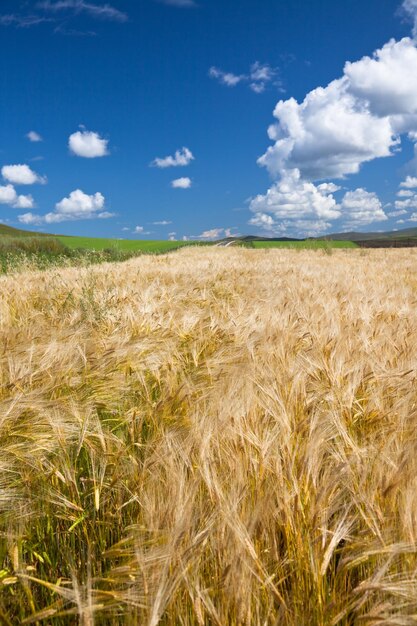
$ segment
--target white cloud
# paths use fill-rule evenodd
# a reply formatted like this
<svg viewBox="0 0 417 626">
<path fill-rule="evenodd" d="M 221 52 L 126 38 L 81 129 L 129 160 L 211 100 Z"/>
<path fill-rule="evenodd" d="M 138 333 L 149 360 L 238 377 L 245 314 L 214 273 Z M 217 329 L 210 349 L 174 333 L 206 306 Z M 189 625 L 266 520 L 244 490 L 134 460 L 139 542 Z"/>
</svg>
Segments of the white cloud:
<svg viewBox="0 0 417 626">
<path fill-rule="evenodd" d="M 324 88 L 320 87 L 310 92 L 300 104 L 293 98 L 278 103 L 274 113 L 278 123 L 269 129 L 269 136 L 275 142 L 258 162 L 267 167 L 274 176 L 284 169 L 300 168 L 302 177 L 313 180 L 331 178 L 341 178 L 358 172 L 362 164 L 373 159 L 392 155 L 394 149 L 400 149 L 400 134 L 408 133 L 412 141 L 417 130 L 417 49 L 412 39 L 405 38 L 398 42 L 392 40 L 381 49 L 376 51 L 373 57 L 366 57 L 354 63 L 346 63 L 343 77 L 334 81 Z"/>
<path fill-rule="evenodd" d="M 176 241 L 176 232 L 170 232 L 168 235 L 169 241 Z"/>
<path fill-rule="evenodd" d="M 218 239 L 224 232 L 224 228 L 215 228 L 213 229 L 204 231 L 201 235 L 198 236 L 198 238 L 208 240 L 214 239 Z"/>
<path fill-rule="evenodd" d="M 397 192 L 397 194 L 398 197 L 406 197 L 404 198 L 412 197 L 414 194 L 414 192 L 410 190 L 404 189 Z"/>
<path fill-rule="evenodd" d="M 46 183 L 46 177 L 41 177 L 31 169 L 28 165 L 24 164 L 19 164 L 17 165 L 6 165 L 2 167 L 1 172 L 4 179 L 9 182 L 16 185 L 31 185 L 37 183 Z"/>
<path fill-rule="evenodd" d="M 250 80 L 258 82 L 268 82 L 272 81 L 275 76 L 276 71 L 268 64 L 262 64 L 257 61 L 251 66 L 250 71 Z"/>
<path fill-rule="evenodd" d="M 413 19 L 414 23 L 413 33 L 416 38 L 417 36 L 417 0 L 404 0 L 402 6 L 406 13 L 408 13 L 411 18 Z"/>
<path fill-rule="evenodd" d="M 26 136 L 31 142 L 42 142 L 43 140 L 42 136 L 38 133 L 34 131 L 30 131 Z"/>
<path fill-rule="evenodd" d="M 373 117 L 366 108 L 358 106 L 357 99 L 347 91 L 347 81 L 342 79 L 334 82 L 324 89 L 320 87 L 309 93 L 300 105 L 294 98 L 279 102 L 273 112 L 279 123 L 269 128 L 269 135 L 275 142 L 259 160 L 259 164 L 266 166 L 272 175 L 277 176 L 284 170 L 299 169 L 303 178 L 313 180 L 331 178 L 342 178 L 348 174 L 358 173 L 361 162 L 370 161 L 377 157 L 390 156 L 392 147 L 396 144 L 389 119 Z"/>
<path fill-rule="evenodd" d="M 0 204 L 12 205 L 16 202 L 17 198 L 17 194 L 13 186 L 9 184 L 9 185 L 4 186 L 0 186 Z"/>
<path fill-rule="evenodd" d="M 229 87 L 234 87 L 244 80 L 248 80 L 246 75 L 237 75 L 231 72 L 225 72 L 220 69 L 215 67 L 211 67 L 209 71 L 209 77 L 217 79 L 221 83 Z"/>
<path fill-rule="evenodd" d="M 37 225 L 42 223 L 43 222 L 43 218 L 41 216 L 33 214 L 29 211 L 28 213 L 20 215 L 18 217 L 19 222 L 23 224 L 30 225 Z"/>
<path fill-rule="evenodd" d="M 269 83 L 274 82 L 275 86 L 280 88 L 282 91 L 282 82 L 277 77 L 279 71 L 268 64 L 262 64 L 256 61 L 250 68 L 249 80 L 251 81 L 249 86 L 254 92 L 259 94 L 264 92 Z"/>
<path fill-rule="evenodd" d="M 256 215 L 249 220 L 249 225 L 255 226 L 267 231 L 274 231 L 274 227 L 276 223 L 272 217 L 272 216 L 265 213 L 260 212 L 255 214 Z"/>
<path fill-rule="evenodd" d="M 401 210 L 397 210 L 389 212 L 387 215 L 392 218 L 393 217 L 398 217 L 402 215 L 404 215 L 408 212 L 404 209 L 399 209 Z"/>
<path fill-rule="evenodd" d="M 13 205 L 12 204 L 13 208 L 22 209 L 30 209 L 35 207 L 35 203 L 33 197 L 30 195 L 19 195 L 16 200 L 16 201 Z"/>
<path fill-rule="evenodd" d="M 153 225 L 160 226 L 164 226 L 172 224 L 172 221 L 163 220 L 161 221 L 156 221 L 152 223 Z"/>
<path fill-rule="evenodd" d="M 404 209 L 405 210 L 413 209 L 417 209 L 417 193 L 414 193 L 409 197 L 404 200 L 397 200 L 395 203 L 395 208 L 400 210 Z"/>
<path fill-rule="evenodd" d="M 332 181 L 314 186 L 313 181 L 340 179 L 359 172 L 362 165 L 377 158 L 392 156 L 401 149 L 401 139 L 404 134 L 415 144 L 417 161 L 417 43 L 407 36 L 399 41 L 391 40 L 371 56 L 366 56 L 356 62 L 347 62 L 342 77 L 329 83 L 326 87 L 319 87 L 308 93 L 300 104 L 293 98 L 279 101 L 274 112 L 276 123 L 269 128 L 268 133 L 273 143 L 258 161 L 277 180 L 265 195 L 257 196 L 251 203 L 251 210 L 260 215 L 271 215 L 274 220 L 336 219 L 342 212 L 352 226 L 388 219 L 377 196 L 362 189 L 348 192 L 341 203 L 337 204 L 332 194 L 339 190 Z M 408 199 L 395 203 L 396 210 L 414 207 L 414 195 L 400 190 L 399 196 Z M 417 0 L 405 0 L 404 7 L 417 18 Z M 417 189 L 417 177 L 408 177 L 400 186 L 406 189 Z M 323 201 L 327 197 L 332 201 L 328 205 Z M 276 224 L 269 224 L 270 229 L 276 229 Z"/>
<path fill-rule="evenodd" d="M 320 219 L 334 219 L 340 216 L 340 210 L 333 196 L 328 189 L 321 190 L 312 183 L 301 179 L 299 170 L 295 169 L 284 173 L 280 181 L 274 184 L 268 191 L 266 195 L 259 195 L 250 202 L 250 210 L 257 214 L 271 214 L 276 219 L 303 219 L 307 218 Z"/>
<path fill-rule="evenodd" d="M 313 236 L 328 229 L 332 224 L 328 221 L 343 217 L 347 227 L 358 226 L 388 219 L 379 199 L 375 193 L 371 193 L 361 188 L 346 193 L 339 205 L 333 197 L 332 192 L 336 186 L 321 185 L 317 186 L 310 182 L 301 179 L 298 170 L 291 171 L 287 172 L 283 178 L 272 186 L 264 196 L 258 196 L 251 201 L 250 208 L 255 214 L 248 224 L 276 234 L 282 234 L 288 231 L 307 236 Z"/>
<path fill-rule="evenodd" d="M 160 168 L 164 168 L 184 166 L 188 166 L 195 158 L 192 153 L 188 148 L 184 147 L 180 150 L 177 150 L 174 156 L 169 156 L 162 158 L 157 157 L 151 164 L 152 166 Z"/>
<path fill-rule="evenodd" d="M 337 191 L 341 190 L 341 187 L 331 182 L 329 183 L 323 183 L 318 185 L 317 187 L 320 192 L 324 194 L 333 193 L 337 192 Z"/>
<path fill-rule="evenodd" d="M 415 211 L 410 217 L 408 221 L 415 222 L 417 222 L 417 214 Z"/>
<path fill-rule="evenodd" d="M 66 11 L 76 14 L 84 13 L 96 18 L 120 22 L 125 22 L 128 20 L 128 16 L 121 11 L 109 5 L 110 4 L 99 5 L 81 0 L 56 0 L 54 3 L 49 0 L 45 0 L 37 3 L 37 7 L 47 12 L 57 13 Z"/>
<path fill-rule="evenodd" d="M 46 215 L 38 215 L 29 213 L 19 216 L 19 220 L 23 223 L 59 223 L 65 221 L 71 221 L 83 219 L 93 219 L 91 218 L 105 219 L 112 218 L 114 214 L 104 210 L 105 206 L 105 197 L 99 192 L 92 195 L 88 195 L 78 189 L 56 204 L 54 212 L 47 213 Z"/>
<path fill-rule="evenodd" d="M 270 215 L 266 214 L 258 213 L 249 221 L 249 224 L 259 228 L 261 232 L 264 232 L 270 235 L 282 236 L 311 237 L 317 236 L 324 233 L 330 228 L 331 224 L 323 220 L 316 220 L 312 219 L 302 220 L 283 220 L 275 221 Z"/>
<path fill-rule="evenodd" d="M 140 226 L 136 226 L 134 229 L 134 233 L 139 234 L 139 233 L 143 233 L 144 231 L 144 227 Z"/>
<path fill-rule="evenodd" d="M 247 83 L 252 91 L 259 94 L 264 92 L 268 84 L 273 82 L 275 86 L 280 88 L 282 91 L 282 84 L 278 77 L 278 70 L 267 64 L 262 64 L 258 61 L 251 65 L 248 73 L 244 74 L 236 74 L 232 72 L 226 72 L 216 67 L 211 67 L 209 71 L 209 76 L 214 79 L 218 80 L 220 83 L 229 87 L 234 87 L 240 83 Z"/>
<path fill-rule="evenodd" d="M 5 204 L 18 209 L 26 209 L 33 208 L 35 205 L 33 197 L 30 195 L 18 195 L 16 191 L 12 185 L 9 184 L 5 186 L 0 186 L 0 204 Z"/>
<path fill-rule="evenodd" d="M 101 138 L 99 134 L 95 132 L 92 132 L 85 130 L 74 132 L 69 138 L 69 148 L 72 153 L 77 156 L 87 158 L 92 158 L 103 157 L 109 154 L 108 147 L 108 140 Z"/>
<path fill-rule="evenodd" d="M 192 187 L 192 182 L 190 178 L 186 177 L 182 177 L 174 180 L 171 182 L 171 186 L 174 188 L 184 189 L 188 189 Z"/>
<path fill-rule="evenodd" d="M 404 181 L 400 183 L 400 187 L 404 188 L 409 189 L 417 188 L 417 177 L 407 176 L 405 181 Z"/>
<path fill-rule="evenodd" d="M 5 26 L 14 26 L 18 28 L 27 28 L 38 25 L 42 23 L 52 22 L 52 19 L 44 16 L 33 14 L 21 14 L 15 13 L 13 14 L 8 14 L 0 15 L 0 25 Z"/>
<path fill-rule="evenodd" d="M 369 192 L 362 188 L 355 189 L 357 190 L 347 192 L 342 201 L 341 206 L 346 227 L 355 227 L 369 224 L 376 221 L 382 221 L 387 220 L 387 216 L 384 211 L 381 203 L 377 195 L 373 192 Z"/>
<path fill-rule="evenodd" d="M 416 74 L 417 62 L 417 49 L 413 41 L 409 38 L 404 38 L 398 42 L 393 39 L 374 53 L 372 58 L 367 56 L 355 63 L 346 63 L 344 73 L 348 80 L 349 91 L 363 102 L 367 103 L 371 113 L 380 117 L 388 116 L 392 118 L 395 116 L 412 115 L 417 113 L 417 78 Z M 404 132 L 401 127 L 403 120 L 391 119 L 393 128 L 399 127 L 400 132 Z M 414 119 L 410 130 L 416 130 Z"/>
</svg>

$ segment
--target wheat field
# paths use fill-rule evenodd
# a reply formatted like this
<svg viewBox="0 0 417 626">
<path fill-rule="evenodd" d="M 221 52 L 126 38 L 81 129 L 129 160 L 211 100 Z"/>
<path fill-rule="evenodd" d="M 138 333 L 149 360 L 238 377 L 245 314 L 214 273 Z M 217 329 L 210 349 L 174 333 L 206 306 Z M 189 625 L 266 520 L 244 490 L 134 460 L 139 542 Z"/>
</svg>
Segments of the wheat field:
<svg viewBox="0 0 417 626">
<path fill-rule="evenodd" d="M 258 626 L 417 625 L 417 250 L 373 250 L 301 251 L 297 250 L 187 249 L 160 257 L 143 257 L 121 264 L 22 272 L 0 277 L 0 450 L 0 624 L 171 626 Z"/>
</svg>

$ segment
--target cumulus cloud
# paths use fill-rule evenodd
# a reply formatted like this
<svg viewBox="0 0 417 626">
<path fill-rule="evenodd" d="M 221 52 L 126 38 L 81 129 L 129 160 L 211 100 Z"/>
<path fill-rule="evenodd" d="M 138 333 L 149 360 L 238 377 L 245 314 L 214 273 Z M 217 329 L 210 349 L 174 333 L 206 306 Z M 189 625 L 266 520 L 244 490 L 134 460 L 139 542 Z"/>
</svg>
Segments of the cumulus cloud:
<svg viewBox="0 0 417 626">
<path fill-rule="evenodd" d="M 325 88 L 320 87 L 310 92 L 300 104 L 293 98 L 277 103 L 274 113 L 278 123 L 269 128 L 269 136 L 275 142 L 258 161 L 276 175 L 283 169 L 299 168 L 303 177 L 313 180 L 331 178 L 341 178 L 359 171 L 361 164 L 376 158 L 391 156 L 400 145 L 400 135 L 408 133 L 411 139 L 417 130 L 417 49 L 412 39 L 406 37 L 400 41 L 391 40 L 371 57 L 365 57 L 354 63 L 346 63 L 342 78 L 333 81 Z"/>
<path fill-rule="evenodd" d="M 13 205 L 17 198 L 17 194 L 13 186 L 9 184 L 9 185 L 4 186 L 0 186 L 0 204 Z"/>
<path fill-rule="evenodd" d="M 78 189 L 70 193 L 68 197 L 64 198 L 56 204 L 54 213 L 48 213 L 45 217 L 45 221 L 48 223 L 60 222 L 69 220 L 88 219 L 96 217 L 105 219 L 113 215 L 105 211 L 105 197 L 99 192 L 89 195 Z"/>
<path fill-rule="evenodd" d="M 320 192 L 321 193 L 325 194 L 330 193 L 334 193 L 340 190 L 342 188 L 341 187 L 331 182 L 329 183 L 323 183 L 319 184 L 317 188 Z"/>
<path fill-rule="evenodd" d="M 404 181 L 400 183 L 400 187 L 407 189 L 410 189 L 417 188 L 417 177 L 407 176 L 405 181 Z"/>
<path fill-rule="evenodd" d="M 255 226 L 267 231 L 274 231 L 277 224 L 271 215 L 262 212 L 258 212 L 248 221 L 249 225 Z"/>
<path fill-rule="evenodd" d="M 332 194 L 328 188 L 321 189 L 312 183 L 301 179 L 300 172 L 297 168 L 283 173 L 281 180 L 273 185 L 265 195 L 259 195 L 250 202 L 250 209 L 257 214 L 271 214 L 276 219 L 303 219 L 307 218 L 320 219 L 334 219 L 340 217 L 340 210 Z"/>
<path fill-rule="evenodd" d="M 412 197 L 413 195 L 413 191 L 405 189 L 403 189 L 399 191 L 398 190 L 397 195 L 399 197 Z"/>
<path fill-rule="evenodd" d="M 302 104 L 298 104 L 294 98 L 278 102 L 273 115 L 278 119 L 278 124 L 270 127 L 269 136 L 275 142 L 259 160 L 259 164 L 265 166 L 273 176 L 278 176 L 284 170 L 299 169 L 303 178 L 311 180 L 334 178 L 342 178 L 349 174 L 357 173 L 362 163 L 378 157 L 390 156 L 391 150 L 397 143 L 389 119 L 375 117 L 364 107 L 359 107 L 355 97 L 347 91 L 347 80 L 337 80 L 325 88 L 318 88 L 308 94 Z"/>
<path fill-rule="evenodd" d="M 4 186 L 0 186 L 0 204 L 4 204 L 12 207 L 18 209 L 26 209 L 33 208 L 35 205 L 33 197 L 30 195 L 18 195 L 14 187 L 10 184 Z"/>
<path fill-rule="evenodd" d="M 413 33 L 414 37 L 417 37 L 417 0 L 404 0 L 402 6 L 405 12 L 410 16 L 414 23 Z"/>
<path fill-rule="evenodd" d="M 375 193 L 369 192 L 362 188 L 359 188 L 353 191 L 348 191 L 343 198 L 341 205 L 346 227 L 360 227 L 376 221 L 383 221 L 387 220 L 387 216 L 383 210 L 381 202 Z"/>
<path fill-rule="evenodd" d="M 98 133 L 85 130 L 74 132 L 69 138 L 69 149 L 74 155 L 85 158 L 94 158 L 107 156 L 109 154 L 108 145 L 108 140 L 102 138 Z"/>
<path fill-rule="evenodd" d="M 180 150 L 177 150 L 174 156 L 169 156 L 162 158 L 157 157 L 152 161 L 151 166 L 157 167 L 162 169 L 171 167 L 188 166 L 195 158 L 192 153 L 188 148 L 184 147 Z"/>
<path fill-rule="evenodd" d="M 342 76 L 323 87 L 310 91 L 300 103 L 293 98 L 279 101 L 274 110 L 275 123 L 267 130 L 272 144 L 258 161 L 277 180 L 266 194 L 258 196 L 251 202 L 251 210 L 257 214 L 270 215 L 273 221 L 291 219 L 329 219 L 344 216 L 349 224 L 359 225 L 387 219 L 378 197 L 362 189 L 348 192 L 339 205 L 332 195 L 340 190 L 331 179 L 342 179 L 359 172 L 362 165 L 375 159 L 393 156 L 400 151 L 403 135 L 415 143 L 417 156 L 417 48 L 415 39 L 405 37 L 399 41 L 391 40 L 371 56 L 366 56 L 355 62 L 347 62 Z M 417 188 L 417 178 L 409 176 L 401 185 L 399 196 L 407 200 L 396 200 L 396 210 L 413 206 L 414 196 L 404 191 Z M 404 6 L 411 15 L 417 17 L 417 0 L 406 0 Z M 323 202 L 328 196 L 330 204 Z M 293 196 L 295 200 L 287 200 Z"/>
<path fill-rule="evenodd" d="M 405 38 L 399 41 L 392 40 L 374 53 L 373 57 L 366 57 L 355 63 L 346 63 L 344 71 L 349 92 L 358 97 L 360 101 L 366 103 L 371 113 L 379 117 L 390 117 L 394 132 L 402 132 L 409 130 L 402 125 L 407 126 L 407 119 L 395 119 L 395 115 L 402 116 L 415 115 L 417 111 L 417 79 L 416 75 L 417 59 L 417 49 L 413 41 L 409 38 Z M 416 130 L 415 119 L 410 119 L 411 130 Z"/>
<path fill-rule="evenodd" d="M 246 83 L 252 91 L 259 94 L 264 92 L 268 84 L 272 83 L 277 87 L 282 88 L 282 84 L 278 77 L 278 69 L 268 64 L 263 64 L 258 61 L 251 65 L 249 71 L 244 74 L 236 74 L 232 72 L 227 72 L 215 66 L 211 67 L 209 71 L 209 76 L 214 79 L 218 80 L 218 82 L 228 87 L 234 87 L 240 83 Z"/>
<path fill-rule="evenodd" d="M 204 231 L 198 238 L 208 240 L 218 239 L 224 232 L 224 228 L 215 228 L 213 229 Z"/>
<path fill-rule="evenodd" d="M 35 224 L 46 223 L 50 224 L 76 220 L 97 218 L 102 219 L 108 219 L 115 215 L 105 210 L 105 199 L 103 195 L 98 192 L 92 195 L 85 194 L 80 188 L 70 193 L 68 197 L 64 198 L 56 204 L 54 212 L 50 212 L 45 215 L 39 215 L 28 213 L 19 216 L 19 220 L 23 223 L 31 223 Z M 25 209 L 30 207 L 21 207 Z"/>
<path fill-rule="evenodd" d="M 29 131 L 26 136 L 29 141 L 32 142 L 42 142 L 43 140 L 42 136 L 38 133 L 34 131 Z"/>
<path fill-rule="evenodd" d="M 408 212 L 404 209 L 399 209 L 401 210 L 390 211 L 392 212 L 387 213 L 388 217 L 398 217 L 402 215 L 404 215 Z"/>
<path fill-rule="evenodd" d="M 14 204 L 13 203 L 13 208 L 22 209 L 29 209 L 34 208 L 35 204 L 33 197 L 30 195 L 18 195 L 16 200 Z"/>
<path fill-rule="evenodd" d="M 388 219 L 376 194 L 361 188 L 346 193 L 339 205 L 332 194 L 340 190 L 339 186 L 325 183 L 317 186 L 313 183 L 302 179 L 298 170 L 288 172 L 263 195 L 256 196 L 250 203 L 250 208 L 255 214 L 248 224 L 276 234 L 283 234 L 287 232 L 294 232 L 308 236 L 313 236 L 328 229 L 332 223 L 328 221 L 343 217 L 345 227 L 358 227 L 367 224 Z"/>
<path fill-rule="evenodd" d="M 144 227 L 140 226 L 136 226 L 134 229 L 134 233 L 139 234 L 144 232 Z"/>
<path fill-rule="evenodd" d="M 330 228 L 331 224 L 323 220 L 306 219 L 284 220 L 276 220 L 267 214 L 257 213 L 248 223 L 251 225 L 257 227 L 260 231 L 269 235 L 282 236 L 296 236 L 313 237 L 324 233 Z"/>
<path fill-rule="evenodd" d="M 395 208 L 399 210 L 405 209 L 403 210 L 417 209 L 417 193 L 412 194 L 404 200 L 397 200 L 395 203 Z"/>
<path fill-rule="evenodd" d="M 192 184 L 192 182 L 190 178 L 186 177 L 182 177 L 177 179 L 176 179 L 171 182 L 171 186 L 176 189 L 187 189 L 191 188 Z"/>
<path fill-rule="evenodd" d="M 24 164 L 19 164 L 17 165 L 6 165 L 2 167 L 1 172 L 4 179 L 9 182 L 15 185 L 31 185 L 36 183 L 40 183 L 42 184 L 46 183 L 46 177 L 42 177 L 33 171 L 28 165 Z"/>
<path fill-rule="evenodd" d="M 40 216 L 29 212 L 18 216 L 18 219 L 20 223 L 27 225 L 38 225 L 42 223 L 44 219 Z"/>
</svg>

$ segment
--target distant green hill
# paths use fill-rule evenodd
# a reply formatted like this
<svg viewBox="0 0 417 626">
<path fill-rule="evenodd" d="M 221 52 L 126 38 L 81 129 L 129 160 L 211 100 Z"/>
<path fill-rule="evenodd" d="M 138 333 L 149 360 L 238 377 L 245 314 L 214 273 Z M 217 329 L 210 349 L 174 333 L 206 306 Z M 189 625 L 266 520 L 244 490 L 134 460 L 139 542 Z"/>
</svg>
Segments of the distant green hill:
<svg viewBox="0 0 417 626">
<path fill-rule="evenodd" d="M 322 240 L 323 240 L 356 241 L 362 241 L 380 239 L 386 239 L 417 238 L 417 227 L 413 227 L 395 231 L 377 232 L 354 232 L 335 233 L 316 238 Z"/>
<path fill-rule="evenodd" d="M 39 237 L 52 236 L 43 233 L 28 231 L 11 227 L 0 223 L 0 236 L 23 237 Z"/>
<path fill-rule="evenodd" d="M 231 241 L 253 244 L 260 242 L 286 242 L 321 241 L 319 240 L 355 242 L 374 240 L 384 240 L 393 239 L 398 240 L 406 238 L 411 239 L 417 238 L 417 227 L 413 227 L 395 231 L 377 232 L 351 232 L 333 233 L 319 237 L 303 239 L 284 237 L 266 237 L 250 235 L 226 238 L 219 240 L 226 243 Z M 63 236 L 58 236 L 62 243 L 72 248 L 76 247 L 101 249 L 112 246 L 122 249 L 138 249 L 155 248 L 155 243 L 157 249 L 168 249 L 181 247 L 195 242 L 152 242 L 136 240 L 99 239 L 94 238 Z M 16 237 L 58 237 L 52 234 L 35 232 L 16 228 L 0 223 L 0 236 Z"/>
</svg>

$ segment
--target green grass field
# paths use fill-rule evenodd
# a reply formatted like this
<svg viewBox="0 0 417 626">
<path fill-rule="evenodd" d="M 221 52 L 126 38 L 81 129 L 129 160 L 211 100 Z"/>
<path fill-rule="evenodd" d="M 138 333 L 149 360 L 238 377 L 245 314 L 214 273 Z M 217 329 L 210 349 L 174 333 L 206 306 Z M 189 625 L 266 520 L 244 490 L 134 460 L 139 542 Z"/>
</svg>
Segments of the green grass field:
<svg viewBox="0 0 417 626">
<path fill-rule="evenodd" d="M 354 248 L 358 247 L 356 243 L 349 241 L 308 240 L 306 241 L 254 241 L 253 246 L 258 249 L 281 248 L 312 249 L 344 248 Z"/>
<path fill-rule="evenodd" d="M 130 252 L 158 253 L 173 250 L 188 245 L 202 245 L 201 243 L 195 242 L 172 241 L 156 240 L 123 240 L 99 238 L 57 236 L 56 238 L 69 248 L 74 249 L 85 249 L 99 251 L 107 249 L 114 249 L 119 251 Z"/>
</svg>

